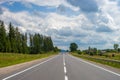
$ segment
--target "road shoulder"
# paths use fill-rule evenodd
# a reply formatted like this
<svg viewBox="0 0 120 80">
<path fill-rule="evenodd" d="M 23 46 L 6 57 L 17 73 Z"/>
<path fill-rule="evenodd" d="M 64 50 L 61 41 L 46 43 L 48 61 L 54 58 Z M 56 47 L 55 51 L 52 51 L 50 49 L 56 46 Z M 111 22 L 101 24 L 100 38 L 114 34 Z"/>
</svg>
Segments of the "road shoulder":
<svg viewBox="0 0 120 80">
<path fill-rule="evenodd" d="M 18 72 L 25 69 L 30 67 L 34 65 L 42 62 L 50 58 L 55 56 L 56 55 L 44 58 L 31 61 L 18 64 L 6 67 L 0 68 L 0 78 L 1 78 L 7 75 Z"/>
<path fill-rule="evenodd" d="M 96 62 L 92 61 L 86 59 L 80 58 L 81 59 L 91 63 L 104 68 L 117 73 L 120 74 L 120 69 L 119 68 L 115 68 L 107 65 Z M 79 58 L 79 57 L 74 56 L 74 57 Z M 72 54 L 71 56 L 73 56 Z"/>
</svg>

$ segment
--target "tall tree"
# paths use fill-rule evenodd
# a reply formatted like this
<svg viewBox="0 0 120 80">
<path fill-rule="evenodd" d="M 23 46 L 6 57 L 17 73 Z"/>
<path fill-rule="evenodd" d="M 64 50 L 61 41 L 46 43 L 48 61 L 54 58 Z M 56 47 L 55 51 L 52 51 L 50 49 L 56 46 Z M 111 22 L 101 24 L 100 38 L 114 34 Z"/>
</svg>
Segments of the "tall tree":
<svg viewBox="0 0 120 80">
<path fill-rule="evenodd" d="M 0 21 L 0 51 L 2 52 L 6 52 L 6 32 L 5 28 L 4 23 L 3 21 Z"/>
<path fill-rule="evenodd" d="M 54 48 L 54 52 L 60 51 L 59 50 L 57 46 L 56 45 Z M 67 50 L 67 52 L 68 52 L 68 51 Z"/>
<path fill-rule="evenodd" d="M 40 51 L 40 39 L 39 34 L 35 34 L 33 37 L 33 42 L 34 46 L 33 44 L 34 53 L 39 53 Z"/>
<path fill-rule="evenodd" d="M 6 52 L 11 52 L 11 46 L 10 41 L 8 36 L 7 34 L 6 40 L 6 44 L 7 42 L 6 47 Z"/>
<path fill-rule="evenodd" d="M 13 52 L 17 53 L 18 52 L 16 42 L 17 44 L 16 39 L 16 31 L 13 25 L 12 24 L 11 22 L 9 25 L 9 38 L 11 46 L 11 52 Z"/>
<path fill-rule="evenodd" d="M 30 34 L 29 35 L 30 47 L 29 46 L 30 53 L 33 53 L 33 36 L 34 35 Z"/>
<path fill-rule="evenodd" d="M 48 41 L 49 47 L 49 51 L 52 51 L 54 48 L 53 43 L 51 37 L 48 37 Z"/>
<path fill-rule="evenodd" d="M 70 48 L 71 53 L 72 52 L 77 50 L 78 46 L 76 43 L 71 43 L 69 48 Z"/>
<path fill-rule="evenodd" d="M 53 44 L 51 37 L 44 36 L 39 34 L 33 34 L 35 35 L 31 34 L 29 35 L 29 39 L 27 38 L 27 36 L 28 38 L 27 33 L 23 34 L 20 33 L 18 28 L 14 28 L 14 27 L 11 22 L 9 25 L 9 31 L 7 34 L 5 29 L 4 22 L 2 21 L 0 21 L 0 52 L 5 52 L 20 53 L 30 53 L 28 52 L 33 53 L 40 53 L 44 51 L 52 51 L 54 49 Z M 29 42 L 30 46 L 28 48 L 27 42 L 28 44 L 28 40 Z"/>
<path fill-rule="evenodd" d="M 15 39 L 17 50 L 15 50 L 19 53 L 23 52 L 22 51 L 22 34 L 20 34 L 18 27 L 15 29 Z"/>
<path fill-rule="evenodd" d="M 27 40 L 27 33 L 24 35 L 22 35 L 22 44 L 21 42 L 22 46 L 22 53 L 28 53 L 29 51 L 28 52 Z"/>
</svg>

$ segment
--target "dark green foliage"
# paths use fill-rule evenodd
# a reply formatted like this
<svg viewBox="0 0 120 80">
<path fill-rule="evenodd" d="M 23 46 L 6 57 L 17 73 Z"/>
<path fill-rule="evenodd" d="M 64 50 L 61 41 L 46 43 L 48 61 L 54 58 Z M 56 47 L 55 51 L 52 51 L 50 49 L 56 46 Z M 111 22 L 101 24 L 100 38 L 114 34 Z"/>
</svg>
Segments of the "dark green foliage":
<svg viewBox="0 0 120 80">
<path fill-rule="evenodd" d="M 30 33 L 30 48 L 31 52 L 29 52 L 35 54 L 36 53 L 40 53 L 44 52 L 53 51 L 54 50 L 53 43 L 51 39 L 51 37 L 49 37 L 43 36 L 39 34 L 31 35 Z"/>
<path fill-rule="evenodd" d="M 54 49 L 52 39 L 51 41 L 51 37 L 44 37 L 44 44 L 43 45 L 44 51 L 50 51 Z"/>
<path fill-rule="evenodd" d="M 54 48 L 54 52 L 60 51 L 59 50 L 57 46 L 56 45 Z"/>
<path fill-rule="evenodd" d="M 15 30 L 11 23 L 9 25 L 9 34 L 8 32 L 9 36 L 9 40 L 11 44 L 11 52 L 17 52 L 17 48 L 16 50 L 17 46 L 16 48 L 16 43 Z"/>
<path fill-rule="evenodd" d="M 118 48 L 118 52 L 120 52 L 120 48 Z"/>
<path fill-rule="evenodd" d="M 88 47 L 88 49 L 87 50 L 83 50 L 83 53 L 91 55 L 91 56 L 96 55 L 102 55 L 102 52 L 98 50 L 96 49 L 98 48 L 94 48 Z M 98 54 L 98 52 L 99 52 L 99 53 Z"/>
<path fill-rule="evenodd" d="M 6 32 L 5 28 L 4 23 L 3 21 L 0 21 L 0 51 L 2 52 L 6 52 L 6 46 L 5 48 L 6 42 Z"/>
<path fill-rule="evenodd" d="M 20 33 L 18 28 L 15 28 L 12 24 L 11 22 L 9 25 L 9 32 L 7 33 L 5 29 L 4 22 L 2 21 L 0 21 L 0 52 L 20 53 L 28 53 L 35 54 L 44 52 L 53 51 L 54 49 L 53 43 L 51 37 L 44 36 L 39 34 L 29 34 L 29 35 L 28 37 L 27 33 L 23 34 Z M 30 45 L 28 47 L 28 41 Z"/>
<path fill-rule="evenodd" d="M 6 52 L 11 52 L 11 46 L 10 41 L 7 35 L 6 39 L 6 43 L 5 48 L 6 46 Z"/>
<path fill-rule="evenodd" d="M 41 38 L 39 34 L 35 34 L 33 37 L 33 53 L 40 53 L 41 49 L 42 51 L 41 47 L 42 43 L 41 45 Z"/>
<path fill-rule="evenodd" d="M 78 50 L 77 52 L 78 54 L 82 54 L 81 50 Z"/>
<path fill-rule="evenodd" d="M 70 46 L 70 51 L 72 52 L 77 50 L 78 46 L 76 43 L 71 43 Z"/>
<path fill-rule="evenodd" d="M 23 35 L 22 36 L 21 46 L 22 48 L 22 53 L 28 53 L 29 51 L 28 52 L 27 40 L 27 34 Z"/>
<path fill-rule="evenodd" d="M 15 35 L 16 33 L 16 38 L 15 39 L 16 43 L 17 53 L 22 53 L 22 33 L 21 35 L 18 29 L 19 28 L 16 28 Z"/>
</svg>

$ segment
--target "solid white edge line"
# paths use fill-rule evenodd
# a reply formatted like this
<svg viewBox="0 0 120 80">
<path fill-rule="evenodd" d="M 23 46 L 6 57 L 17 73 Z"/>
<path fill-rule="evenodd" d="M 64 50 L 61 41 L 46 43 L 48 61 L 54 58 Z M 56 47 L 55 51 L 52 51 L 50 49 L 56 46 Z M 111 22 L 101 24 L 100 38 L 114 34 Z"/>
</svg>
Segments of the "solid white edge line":
<svg viewBox="0 0 120 80">
<path fill-rule="evenodd" d="M 88 64 L 95 67 L 105 71 L 111 73 L 120 77 L 120 74 L 117 73 L 112 71 L 99 66 L 86 61 L 80 58 L 75 57 L 71 56 L 73 58 L 80 61 Z M 69 54 L 69 56 L 70 56 L 70 55 Z"/>
<path fill-rule="evenodd" d="M 57 57 L 56 55 L 55 57 L 53 57 L 40 63 L 28 68 L 24 70 L 14 74 L 3 79 L 1 80 L 6 80 L 15 76 L 27 71 L 36 67 L 40 65 L 53 59 Z"/>
</svg>

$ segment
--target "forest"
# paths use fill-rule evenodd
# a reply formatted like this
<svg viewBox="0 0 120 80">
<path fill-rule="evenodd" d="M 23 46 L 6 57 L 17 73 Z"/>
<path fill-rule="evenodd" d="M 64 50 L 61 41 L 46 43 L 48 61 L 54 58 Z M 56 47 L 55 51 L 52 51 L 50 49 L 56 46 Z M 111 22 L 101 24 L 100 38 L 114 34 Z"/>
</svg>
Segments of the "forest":
<svg viewBox="0 0 120 80">
<path fill-rule="evenodd" d="M 56 50 L 56 46 L 54 50 L 53 42 L 50 36 L 46 36 L 38 33 L 30 34 L 32 33 L 22 33 L 20 32 L 18 27 L 14 27 L 12 23 L 10 22 L 8 26 L 8 30 L 7 31 L 5 27 L 4 21 L 1 21 L 0 19 L 0 52 L 5 53 L 18 53 L 35 54 L 40 53 L 47 52 L 51 51 Z"/>
</svg>

